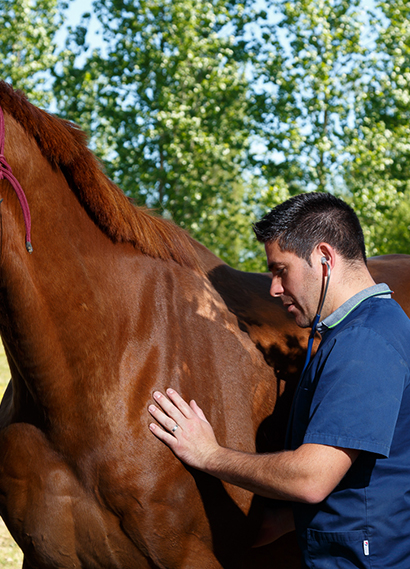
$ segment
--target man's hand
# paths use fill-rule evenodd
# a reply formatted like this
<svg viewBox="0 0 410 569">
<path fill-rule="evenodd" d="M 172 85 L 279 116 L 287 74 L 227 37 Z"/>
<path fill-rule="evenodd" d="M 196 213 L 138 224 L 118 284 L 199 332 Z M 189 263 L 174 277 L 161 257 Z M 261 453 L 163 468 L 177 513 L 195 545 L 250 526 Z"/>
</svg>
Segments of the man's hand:
<svg viewBox="0 0 410 569">
<path fill-rule="evenodd" d="M 339 484 L 359 454 L 359 450 L 316 444 L 303 444 L 295 450 L 269 454 L 246 453 L 222 447 L 217 442 L 213 430 L 202 411 L 193 400 L 188 404 L 173 389 L 167 389 L 168 398 L 157 390 L 153 396 L 160 408 L 154 405 L 149 405 L 149 411 L 159 424 L 151 423 L 150 428 L 156 437 L 169 446 L 178 458 L 193 467 L 213 475 L 226 482 L 236 485 L 256 494 L 274 499 L 297 501 L 311 503 L 319 503 Z"/>
<path fill-rule="evenodd" d="M 148 409 L 150 413 L 160 425 L 153 423 L 149 424 L 150 429 L 155 436 L 170 447 L 176 456 L 187 464 L 201 470 L 206 470 L 212 455 L 220 449 L 211 426 L 200 407 L 192 400 L 189 405 L 185 402 L 175 390 L 167 389 L 168 398 L 157 390 L 152 396 L 160 407 L 151 404 Z"/>
</svg>

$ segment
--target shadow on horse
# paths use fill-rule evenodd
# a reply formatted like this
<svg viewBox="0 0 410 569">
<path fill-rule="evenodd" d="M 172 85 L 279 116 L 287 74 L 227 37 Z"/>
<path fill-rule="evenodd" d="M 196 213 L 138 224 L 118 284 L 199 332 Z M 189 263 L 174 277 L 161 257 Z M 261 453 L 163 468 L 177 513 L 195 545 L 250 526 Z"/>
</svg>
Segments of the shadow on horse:
<svg viewBox="0 0 410 569">
<path fill-rule="evenodd" d="M 87 147 L 84 133 L 74 124 L 55 117 L 31 105 L 23 94 L 0 82 L 0 103 L 5 117 L 5 146 L 0 159 L 5 179 L 0 181 L 0 271 L 1 333 L 12 376 L 0 408 L 0 510 L 5 523 L 24 553 L 24 569 L 74 568 L 101 569 L 257 569 L 262 568 L 295 569 L 301 565 L 293 534 L 259 550 L 250 548 L 261 518 L 262 499 L 184 466 L 149 432 L 147 407 L 154 389 L 176 388 L 186 398 L 195 398 L 207 414 L 221 444 L 240 450 L 265 452 L 283 449 L 286 420 L 306 348 L 306 333 L 291 321 L 279 302 L 269 296 L 270 275 L 244 273 L 231 268 L 176 226 L 137 207 L 104 175 L 97 160 Z M 388 282 L 407 311 L 410 259 L 404 255 L 369 261 L 377 280 Z M 24 229 L 34 250 L 30 255 L 24 244 Z M 10 172 L 21 185 L 21 191 L 12 186 Z"/>
</svg>

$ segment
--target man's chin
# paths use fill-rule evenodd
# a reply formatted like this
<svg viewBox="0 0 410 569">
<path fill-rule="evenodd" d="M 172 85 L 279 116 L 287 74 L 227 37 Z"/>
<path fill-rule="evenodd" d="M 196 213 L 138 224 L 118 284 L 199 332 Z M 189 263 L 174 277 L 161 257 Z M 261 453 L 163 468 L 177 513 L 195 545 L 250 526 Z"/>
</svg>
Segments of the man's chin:
<svg viewBox="0 0 410 569">
<path fill-rule="evenodd" d="M 299 327 L 303 329 L 307 328 L 311 328 L 311 323 L 306 322 L 304 321 L 300 323 L 296 318 L 295 321 L 298 326 Z"/>
<path fill-rule="evenodd" d="M 288 312 L 293 318 L 298 326 L 298 327 L 303 328 L 308 328 L 312 326 L 312 323 L 300 309 L 294 304 L 285 305 L 285 306 Z"/>
<path fill-rule="evenodd" d="M 308 318 L 302 314 L 293 314 L 296 323 L 298 327 L 303 328 L 301 329 L 309 328 L 312 326 L 312 322 L 310 322 Z"/>
</svg>

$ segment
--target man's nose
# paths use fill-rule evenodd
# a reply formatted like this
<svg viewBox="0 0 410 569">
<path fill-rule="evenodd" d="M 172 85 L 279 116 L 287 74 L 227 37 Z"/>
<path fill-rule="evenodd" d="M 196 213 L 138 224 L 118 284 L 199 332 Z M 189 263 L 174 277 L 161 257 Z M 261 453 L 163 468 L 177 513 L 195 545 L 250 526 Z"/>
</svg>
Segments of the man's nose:
<svg viewBox="0 0 410 569">
<path fill-rule="evenodd" d="M 284 289 L 282 285 L 281 279 L 278 278 L 273 276 L 270 289 L 270 294 L 272 297 L 276 297 L 280 296 L 284 294 Z"/>
</svg>

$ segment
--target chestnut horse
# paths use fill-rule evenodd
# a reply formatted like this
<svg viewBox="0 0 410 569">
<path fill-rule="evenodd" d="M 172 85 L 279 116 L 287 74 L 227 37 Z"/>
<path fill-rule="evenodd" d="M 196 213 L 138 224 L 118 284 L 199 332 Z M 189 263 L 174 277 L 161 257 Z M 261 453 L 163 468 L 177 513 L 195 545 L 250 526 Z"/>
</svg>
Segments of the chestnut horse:
<svg viewBox="0 0 410 569">
<path fill-rule="evenodd" d="M 269 297 L 269 275 L 247 274 L 232 269 L 174 225 L 135 207 L 104 174 L 85 142 L 85 135 L 72 123 L 58 119 L 28 103 L 24 95 L 0 81 L 0 104 L 5 114 L 5 146 L 3 164 L 7 162 L 24 191 L 29 209 L 7 179 L 1 181 L 0 299 L 2 310 L 0 329 L 12 376 L 0 408 L 0 513 L 24 555 L 23 569 L 78 568 L 97 569 L 176 569 L 257 568 L 297 569 L 299 557 L 293 534 L 259 550 L 250 547 L 259 523 L 262 499 L 186 467 L 149 432 L 147 407 L 153 390 L 173 386 L 187 398 L 194 397 L 206 411 L 221 444 L 246 451 L 273 451 L 282 448 L 287 414 L 306 348 L 306 333 L 295 326 L 277 300 Z M 378 278 L 396 287 L 398 301 L 407 302 L 406 288 L 410 277 L 410 258 L 405 256 L 373 261 Z M 27 252 L 22 234 L 30 229 L 31 216 L 33 253 Z"/>
</svg>

